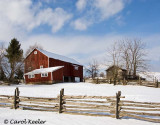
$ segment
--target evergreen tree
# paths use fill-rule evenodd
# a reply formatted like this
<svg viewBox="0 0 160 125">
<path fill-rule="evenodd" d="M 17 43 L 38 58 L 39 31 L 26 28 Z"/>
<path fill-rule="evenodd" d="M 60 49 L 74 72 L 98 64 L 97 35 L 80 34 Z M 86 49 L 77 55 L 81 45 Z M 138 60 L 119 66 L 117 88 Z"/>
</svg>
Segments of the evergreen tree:
<svg viewBox="0 0 160 125">
<path fill-rule="evenodd" d="M 2 81 L 6 79 L 6 77 L 4 71 L 2 67 L 0 67 L 0 80 L 2 80 Z"/>
<path fill-rule="evenodd" d="M 17 64 L 21 62 L 23 57 L 23 50 L 21 49 L 21 45 L 17 39 L 15 38 L 13 38 L 9 44 L 8 48 L 6 50 L 6 54 L 5 56 L 7 57 L 8 61 L 10 64 L 11 72 L 9 77 L 9 81 L 14 82 L 14 77 Z"/>
<path fill-rule="evenodd" d="M 19 69 L 15 72 L 16 77 L 15 75 L 16 80 L 17 79 L 23 79 L 23 75 L 24 73 L 22 69 L 21 68 L 17 68 Z"/>
</svg>

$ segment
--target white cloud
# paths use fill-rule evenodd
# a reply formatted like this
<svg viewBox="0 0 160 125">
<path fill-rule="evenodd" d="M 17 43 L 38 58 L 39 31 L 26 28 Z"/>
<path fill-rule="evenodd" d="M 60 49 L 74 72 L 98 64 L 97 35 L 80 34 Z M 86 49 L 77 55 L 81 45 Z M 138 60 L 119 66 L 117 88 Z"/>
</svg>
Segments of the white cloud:
<svg viewBox="0 0 160 125">
<path fill-rule="evenodd" d="M 160 33 L 156 33 L 158 34 L 147 35 L 149 36 L 143 36 L 142 38 L 142 42 L 143 40 L 146 44 L 147 48 L 146 50 L 147 50 L 148 59 L 153 61 L 157 61 L 158 62 L 159 61 L 160 63 L 160 54 L 159 56 L 160 50 Z"/>
<path fill-rule="evenodd" d="M 54 10 L 50 8 L 48 8 L 42 9 L 41 6 L 40 2 L 38 2 L 33 5 L 32 1 L 30 0 L 0 0 L 0 21 L 1 27 L 0 36 L 0 40 L 5 40 L 13 36 L 21 36 L 17 34 L 22 34 L 22 32 L 26 32 L 25 33 L 29 32 L 42 24 L 46 24 L 52 27 L 52 32 L 56 32 L 60 30 L 64 25 L 72 16 L 72 15 L 68 13 L 61 8 L 55 8 Z"/>
<path fill-rule="evenodd" d="M 101 16 L 101 18 L 102 20 L 107 19 L 112 16 L 120 12 L 124 7 L 124 2 L 125 4 L 124 0 L 95 0 L 94 5 L 97 9 L 99 9 Z"/>
<path fill-rule="evenodd" d="M 42 11 L 37 15 L 37 21 L 39 26 L 42 22 L 42 24 L 47 24 L 51 26 L 52 28 L 52 32 L 56 32 L 62 28 L 66 21 L 68 21 L 72 16 L 73 15 L 69 14 L 66 12 L 61 8 L 56 8 L 54 11 L 50 8 L 48 8 Z"/>
<path fill-rule="evenodd" d="M 108 19 L 122 11 L 125 6 L 127 0 L 92 0 L 89 2 L 84 1 L 82 0 L 78 0 L 78 2 L 76 4 L 77 9 L 81 11 L 87 6 L 85 13 L 83 13 L 82 17 L 80 17 L 74 21 L 73 20 L 74 24 L 75 25 L 71 25 L 75 28 L 73 29 L 81 30 L 85 30 L 90 26 L 94 24 Z M 117 22 L 122 24 L 122 20 L 118 19 L 119 20 L 116 20 L 120 22 Z"/>
<path fill-rule="evenodd" d="M 88 27 L 89 26 L 93 23 L 91 22 L 90 21 L 85 19 L 86 18 L 80 18 L 76 20 L 71 23 L 71 25 L 73 25 L 75 29 L 80 30 L 86 30 Z"/>
<path fill-rule="evenodd" d="M 86 7 L 87 1 L 88 0 L 78 0 L 76 4 L 77 9 L 80 11 L 81 11 Z"/>
<path fill-rule="evenodd" d="M 1 19 L 5 19 L 9 23 L 13 25 L 19 25 L 24 27 L 28 27 L 26 26 L 29 25 L 30 21 L 34 19 L 31 18 L 33 18 L 33 14 L 34 14 L 30 9 L 29 7 L 31 6 L 31 2 L 30 0 L 26 1 L 11 0 L 7 0 L 3 1 L 1 0 L 0 3 L 0 17 Z"/>
<path fill-rule="evenodd" d="M 121 14 L 119 17 L 118 15 L 115 19 L 115 20 L 119 26 L 121 26 L 125 25 L 124 18 Z"/>
</svg>

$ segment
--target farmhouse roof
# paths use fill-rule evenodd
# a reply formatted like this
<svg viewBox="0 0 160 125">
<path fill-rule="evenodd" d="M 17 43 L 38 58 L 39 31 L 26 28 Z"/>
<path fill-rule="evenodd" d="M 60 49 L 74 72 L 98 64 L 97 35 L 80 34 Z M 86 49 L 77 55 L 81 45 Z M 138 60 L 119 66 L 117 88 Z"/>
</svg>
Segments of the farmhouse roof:
<svg viewBox="0 0 160 125">
<path fill-rule="evenodd" d="M 65 67 L 63 66 L 55 66 L 57 67 L 52 67 L 46 68 L 36 69 L 30 72 L 24 74 L 24 75 L 28 75 L 39 74 L 44 73 L 53 72 L 59 69 Z"/>
<path fill-rule="evenodd" d="M 105 70 L 107 71 L 114 67 L 117 68 L 122 69 L 120 70 L 125 71 L 127 70 L 115 65 L 113 65 L 109 67 Z"/>
<path fill-rule="evenodd" d="M 36 48 L 38 50 L 44 54 L 45 55 L 49 57 L 50 58 L 52 58 L 57 59 L 62 61 L 71 63 L 81 65 L 80 63 L 75 60 L 71 58 L 68 58 L 68 57 L 57 54 L 49 52 L 48 51 Z"/>
</svg>

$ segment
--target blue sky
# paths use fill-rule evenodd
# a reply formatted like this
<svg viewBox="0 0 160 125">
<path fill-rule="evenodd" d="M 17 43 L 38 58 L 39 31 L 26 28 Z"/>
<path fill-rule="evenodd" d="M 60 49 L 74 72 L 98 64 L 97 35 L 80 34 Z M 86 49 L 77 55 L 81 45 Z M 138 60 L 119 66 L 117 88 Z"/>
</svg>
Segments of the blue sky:
<svg viewBox="0 0 160 125">
<path fill-rule="evenodd" d="M 159 32 L 160 22 L 160 18 L 159 14 L 160 8 L 160 1 L 158 0 L 129 0 L 125 0 L 124 4 L 125 4 L 123 9 L 108 19 L 100 21 L 100 20 L 95 21 L 94 25 L 88 26 L 90 27 L 86 29 L 88 30 L 75 30 L 70 24 L 63 27 L 60 31 L 56 32 L 56 35 L 66 35 L 69 33 L 81 35 L 87 34 L 90 35 L 104 35 L 107 33 L 115 32 L 118 33 L 135 33 L 140 33 L 146 35 L 150 34 L 151 33 L 157 33 Z M 90 16 L 86 14 L 85 13 L 91 10 L 91 6 L 89 5 L 82 11 L 79 12 L 76 8 L 76 6 L 77 0 L 60 0 L 55 1 L 53 0 L 52 3 L 54 4 L 43 3 L 44 8 L 49 7 L 50 7 L 54 9 L 58 7 L 62 8 L 69 13 L 73 14 L 72 20 L 76 20 L 77 19 L 86 16 Z M 39 31 L 40 26 L 35 30 L 33 30 L 33 33 L 41 33 L 46 31 L 46 29 L 48 33 L 52 34 L 51 29 L 51 27 L 49 27 L 45 25 L 46 26 L 42 26 L 41 31 Z M 94 11 L 95 13 L 91 16 L 96 16 L 99 14 L 98 11 Z M 91 1 L 93 0 L 89 0 L 87 1 Z M 37 3 L 38 2 L 34 3 L 37 4 Z"/>
<path fill-rule="evenodd" d="M 85 65 L 89 63 L 93 59 L 97 59 L 101 63 L 105 63 L 104 58 L 107 58 L 106 53 L 107 48 L 114 42 L 121 40 L 125 38 L 141 38 L 142 41 L 146 43 L 147 47 L 148 54 L 148 58 L 150 61 L 151 66 L 150 71 L 160 71 L 160 14 L 159 16 L 160 8 L 160 0 L 35 0 L 0 0 L 0 42 L 4 42 L 6 46 L 7 46 L 11 39 L 15 37 L 20 41 L 23 49 L 25 50 L 31 45 L 35 43 L 42 45 L 44 49 L 53 52 L 74 58 L 80 62 Z M 101 67 L 105 68 L 104 66 Z"/>
</svg>

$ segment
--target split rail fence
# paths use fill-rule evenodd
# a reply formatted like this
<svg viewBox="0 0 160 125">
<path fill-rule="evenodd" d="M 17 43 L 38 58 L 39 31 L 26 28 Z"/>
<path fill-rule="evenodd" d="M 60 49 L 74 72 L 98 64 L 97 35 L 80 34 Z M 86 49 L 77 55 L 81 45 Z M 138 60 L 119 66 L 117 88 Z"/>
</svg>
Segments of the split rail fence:
<svg viewBox="0 0 160 125">
<path fill-rule="evenodd" d="M 64 89 L 61 89 L 60 93 L 56 98 L 52 98 L 32 97 L 20 96 L 20 92 L 18 88 L 16 88 L 15 91 L 14 96 L 4 95 L 0 95 L 0 107 L 9 107 L 13 109 L 33 110 L 42 111 L 47 111 L 63 113 L 72 114 L 82 115 L 97 116 L 106 116 L 119 119 L 122 118 L 133 118 L 152 122 L 156 122 L 160 123 L 160 103 L 146 102 L 140 102 L 130 101 L 124 100 L 125 96 L 121 96 L 121 92 L 119 90 L 118 93 L 117 92 L 115 96 L 76 96 L 64 95 Z"/>
</svg>

